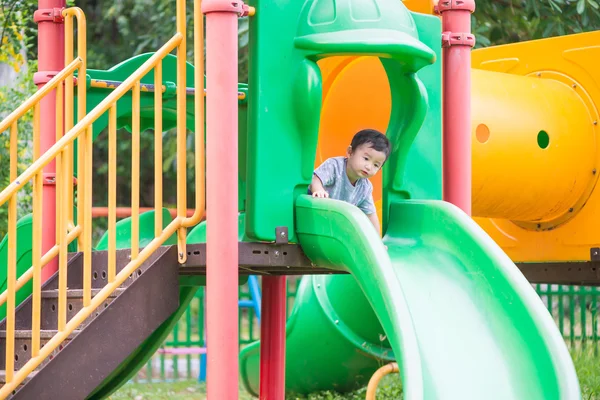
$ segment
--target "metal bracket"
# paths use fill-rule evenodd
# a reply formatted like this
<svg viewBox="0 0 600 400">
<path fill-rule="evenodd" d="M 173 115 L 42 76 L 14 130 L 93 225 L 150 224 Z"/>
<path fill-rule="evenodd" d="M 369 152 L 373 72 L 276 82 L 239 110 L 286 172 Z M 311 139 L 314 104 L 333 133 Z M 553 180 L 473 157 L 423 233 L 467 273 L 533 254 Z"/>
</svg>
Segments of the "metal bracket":
<svg viewBox="0 0 600 400">
<path fill-rule="evenodd" d="M 43 173 L 43 185 L 46 186 L 55 186 L 56 184 L 56 173 Z M 77 186 L 77 178 L 73 176 L 73 186 Z"/>
<path fill-rule="evenodd" d="M 600 248 L 595 247 L 590 249 L 590 257 L 591 261 L 600 261 Z"/>
<path fill-rule="evenodd" d="M 45 84 L 48 82 L 57 75 L 60 71 L 39 71 L 34 73 L 33 80 L 35 85 Z"/>
<path fill-rule="evenodd" d="M 240 17 L 251 16 L 255 15 L 255 8 L 247 5 L 243 1 L 239 0 L 204 0 L 202 3 L 202 12 L 205 14 L 215 12 L 224 12 L 237 13 Z"/>
<path fill-rule="evenodd" d="M 286 227 L 277 227 L 276 230 L 276 238 L 275 243 L 278 244 L 287 244 L 288 242 L 288 228 Z"/>
<path fill-rule="evenodd" d="M 434 11 L 439 14 L 443 13 L 443 12 L 451 10 L 460 11 L 468 11 L 472 13 L 475 11 L 475 0 L 440 0 L 435 8 L 434 6 Z"/>
<path fill-rule="evenodd" d="M 474 47 L 475 43 L 475 37 L 473 34 L 465 32 L 442 32 L 442 47 L 446 48 L 453 46 L 463 46 Z"/>
<path fill-rule="evenodd" d="M 63 8 L 47 8 L 45 9 L 39 9 L 34 12 L 34 22 L 38 23 L 42 22 L 46 22 L 48 21 L 56 23 L 64 23 L 64 17 L 62 14 Z"/>
</svg>

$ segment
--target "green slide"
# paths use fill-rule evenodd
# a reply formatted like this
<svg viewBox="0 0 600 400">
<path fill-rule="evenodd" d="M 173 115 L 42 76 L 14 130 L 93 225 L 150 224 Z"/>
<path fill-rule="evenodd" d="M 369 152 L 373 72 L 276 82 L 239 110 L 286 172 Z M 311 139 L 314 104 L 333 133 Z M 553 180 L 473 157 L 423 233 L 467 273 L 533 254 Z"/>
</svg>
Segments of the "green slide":
<svg viewBox="0 0 600 400">
<path fill-rule="evenodd" d="M 304 278 L 287 327 L 286 387 L 289 392 L 305 393 L 325 389 L 345 391 L 365 385 L 377 367 L 395 358 L 400 366 L 405 399 L 580 399 L 580 390 L 572 360 L 554 322 L 531 286 L 512 262 L 476 223 L 454 206 L 440 201 L 408 201 L 391 204 L 389 223 L 384 241 L 387 251 L 366 217 L 356 208 L 342 202 L 301 196 L 296 204 L 296 218 L 299 240 L 308 257 L 316 263 L 351 272 L 352 276 L 317 276 Z M 257 342 L 241 353 L 241 374 L 246 388 L 255 395 L 258 390 L 259 347 Z"/>
</svg>

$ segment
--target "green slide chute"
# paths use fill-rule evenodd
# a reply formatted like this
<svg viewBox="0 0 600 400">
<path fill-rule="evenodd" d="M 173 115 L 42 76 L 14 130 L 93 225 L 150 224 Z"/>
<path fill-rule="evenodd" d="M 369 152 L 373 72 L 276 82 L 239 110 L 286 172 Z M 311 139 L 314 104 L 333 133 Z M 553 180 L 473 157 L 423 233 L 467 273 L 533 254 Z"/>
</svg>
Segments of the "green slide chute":
<svg viewBox="0 0 600 400">
<path fill-rule="evenodd" d="M 351 205 L 338 201 L 300 196 L 296 206 L 296 218 L 299 241 L 309 258 L 316 263 L 350 272 L 353 276 L 305 277 L 287 327 L 286 390 L 303 394 L 326 389 L 344 391 L 365 385 L 377 367 L 395 358 L 400 366 L 405 399 L 579 399 L 580 390 L 574 367 L 565 344 L 547 310 L 527 280 L 493 240 L 471 219 L 454 206 L 440 201 L 407 201 L 391 203 L 389 224 L 383 243 L 362 212 Z M 241 372 L 246 389 L 255 394 L 258 389 L 259 346 L 257 342 L 241 353 Z"/>
</svg>

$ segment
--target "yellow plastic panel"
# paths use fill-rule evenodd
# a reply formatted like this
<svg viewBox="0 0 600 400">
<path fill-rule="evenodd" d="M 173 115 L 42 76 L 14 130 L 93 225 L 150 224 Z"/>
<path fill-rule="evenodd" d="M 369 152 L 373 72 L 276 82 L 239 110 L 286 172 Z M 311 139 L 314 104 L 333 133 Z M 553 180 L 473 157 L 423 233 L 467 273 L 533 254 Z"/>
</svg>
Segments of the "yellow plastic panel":
<svg viewBox="0 0 600 400">
<path fill-rule="evenodd" d="M 474 210 L 480 215 L 513 217 L 530 221 L 522 223 L 499 218 L 492 219 L 476 218 L 478 222 L 509 255 L 515 261 L 590 260 L 590 247 L 600 247 L 600 232 L 597 221 L 600 210 L 600 193 L 595 188 L 599 153 L 597 105 L 600 101 L 600 72 L 595 61 L 600 55 L 600 32 L 589 33 L 475 50 L 472 55 L 473 68 L 531 77 L 520 81 L 481 71 L 473 71 L 473 86 L 472 111 Z M 493 202 L 503 204 L 503 196 L 511 198 L 514 205 L 518 204 L 518 211 L 504 205 L 504 210 L 494 210 Z M 547 148 L 541 150 L 536 137 L 543 129 L 549 136 Z"/>
<path fill-rule="evenodd" d="M 426 14 L 434 14 L 434 7 L 437 3 L 437 0 L 433 1 L 434 0 L 403 0 L 404 5 L 410 10 L 414 12 Z"/>
<path fill-rule="evenodd" d="M 572 87 L 556 80 L 522 76 L 472 69 L 472 83 L 473 169 L 472 191 L 474 216 L 503 218 L 530 223 L 520 225 L 538 229 L 546 229 L 560 225 L 574 215 L 585 203 L 596 181 L 596 177 L 593 172 L 596 167 L 597 156 L 593 121 L 584 102 Z"/>
</svg>

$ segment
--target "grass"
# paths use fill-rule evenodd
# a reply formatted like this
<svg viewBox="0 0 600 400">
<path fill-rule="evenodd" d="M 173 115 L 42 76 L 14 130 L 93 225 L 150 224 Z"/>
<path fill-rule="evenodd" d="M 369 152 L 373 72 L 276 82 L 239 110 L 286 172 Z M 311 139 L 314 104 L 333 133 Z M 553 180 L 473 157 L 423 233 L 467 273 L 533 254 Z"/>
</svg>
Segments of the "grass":
<svg viewBox="0 0 600 400">
<path fill-rule="evenodd" d="M 206 398 L 206 386 L 195 381 L 181 381 L 183 382 L 144 384 L 129 384 L 109 398 L 113 400 L 197 400 Z M 582 399 L 587 400 L 600 400 L 600 354 L 596 356 L 592 350 L 578 350 L 572 352 L 572 355 L 582 390 Z M 351 393 L 343 394 L 327 391 L 304 396 L 288 396 L 286 400 L 365 400 L 366 387 Z M 401 384 L 396 375 L 389 375 L 382 379 L 379 385 L 377 400 L 395 400 L 402 399 L 402 393 Z M 241 387 L 239 400 L 250 400 L 254 398 L 245 392 Z"/>
<path fill-rule="evenodd" d="M 596 400 L 600 399 L 600 354 L 595 355 L 593 350 L 580 350 L 572 352 L 573 360 L 577 371 L 582 393 L 582 399 L 587 400 Z"/>
</svg>

